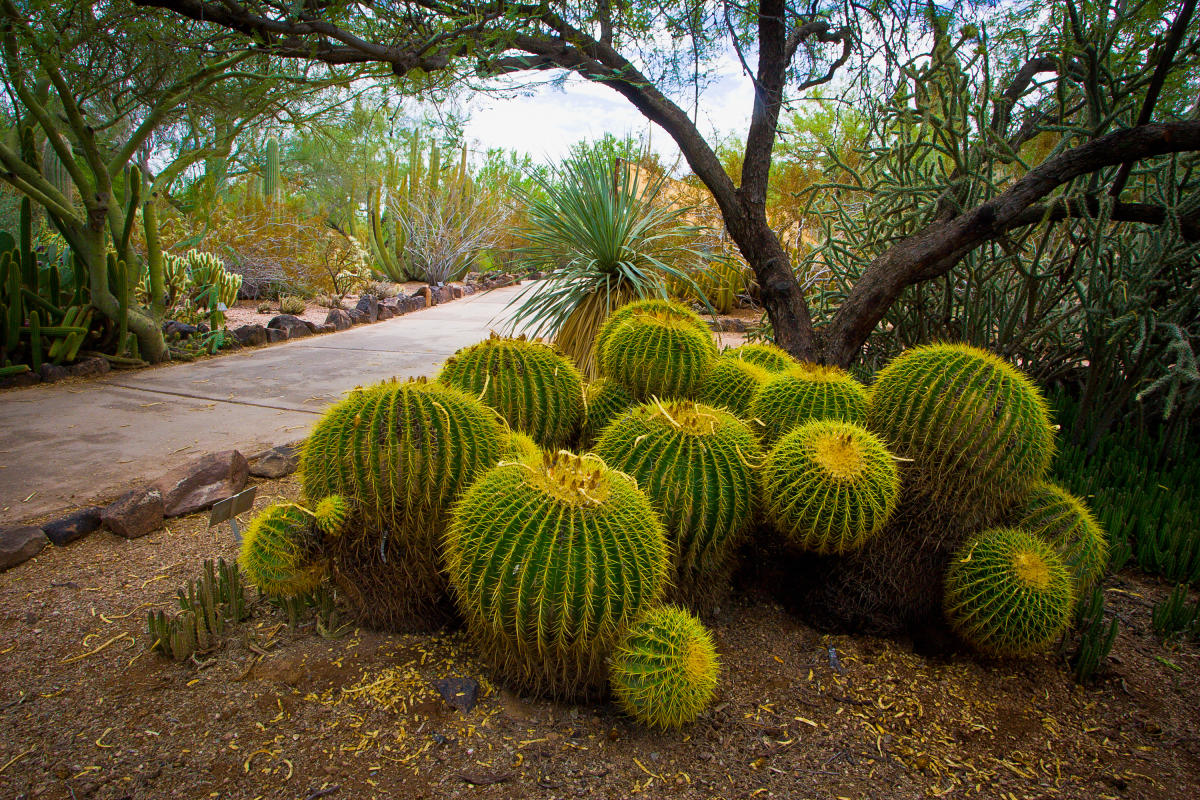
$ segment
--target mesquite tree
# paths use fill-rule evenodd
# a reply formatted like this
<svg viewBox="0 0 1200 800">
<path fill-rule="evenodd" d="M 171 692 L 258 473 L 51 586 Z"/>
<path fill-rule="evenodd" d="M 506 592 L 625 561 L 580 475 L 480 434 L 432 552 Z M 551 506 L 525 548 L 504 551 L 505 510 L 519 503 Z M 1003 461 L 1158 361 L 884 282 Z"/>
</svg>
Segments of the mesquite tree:
<svg viewBox="0 0 1200 800">
<path fill-rule="evenodd" d="M 1107 54 L 1123 44 L 1122 21 L 1130 16 L 1129 2 L 1117 9 L 1089 7 L 1088 15 L 1105 25 L 1088 31 L 1074 3 L 1031 4 L 1026 24 L 1045 32 L 1006 42 L 1004 63 L 988 61 L 989 89 L 990 117 L 954 131 L 956 137 L 984 143 L 966 171 L 943 174 L 937 201 L 922 223 L 879 252 L 820 331 L 815 328 L 801 277 L 766 219 L 766 195 L 781 109 L 807 91 L 833 81 L 853 59 L 856 77 L 886 86 L 889 73 L 910 62 L 922 40 L 911 33 L 921 25 L 926 4 L 812 2 L 799 9 L 782 0 L 736 3 L 732 0 L 664 2 L 464 2 L 457 0 L 322 3 L 279 0 L 134 0 L 243 33 L 254 48 L 277 55 L 340 65 L 376 64 L 396 75 L 449 81 L 566 71 L 613 89 L 673 138 L 693 172 L 712 194 L 731 238 L 756 274 L 777 341 L 798 357 L 843 364 L 856 360 L 868 335 L 906 287 L 944 275 L 981 244 L 1002 238 L 1023 227 L 1089 212 L 1088 202 L 1063 195 L 1060 188 L 1111 167 L 1119 170 L 1104 189 L 1113 197 L 1110 221 L 1161 224 L 1168 211 L 1121 194 L 1131 165 L 1166 154 L 1200 150 L 1200 121 L 1168 118 L 1152 122 L 1158 87 L 1179 77 L 1195 59 L 1195 34 L 1186 34 L 1193 3 L 1184 1 L 1169 32 L 1165 23 L 1156 27 L 1163 44 L 1112 74 Z M 740 175 L 729 175 L 685 107 L 710 60 L 735 50 L 755 91 Z M 1010 179 L 998 183 L 984 178 L 996 141 L 1018 140 L 1030 130 L 1049 130 L 1080 111 L 1077 94 L 1097 96 L 1130 79 L 1145 100 L 1145 115 L 1123 108 L 1095 117 L 1085 131 L 1036 165 L 1019 161 Z M 1095 37 L 1065 60 L 1047 42 L 1073 34 Z M 1162 3 L 1142 3 L 1141 16 Z"/>
</svg>

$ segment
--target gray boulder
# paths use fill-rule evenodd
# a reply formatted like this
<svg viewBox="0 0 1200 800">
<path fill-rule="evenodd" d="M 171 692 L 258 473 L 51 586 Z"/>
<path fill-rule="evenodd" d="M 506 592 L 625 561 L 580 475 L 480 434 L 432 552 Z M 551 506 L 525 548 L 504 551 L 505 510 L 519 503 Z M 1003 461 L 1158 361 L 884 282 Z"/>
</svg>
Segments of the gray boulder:
<svg viewBox="0 0 1200 800">
<path fill-rule="evenodd" d="M 215 453 L 211 453 L 173 470 L 157 480 L 154 485 L 162 494 L 165 517 L 173 517 L 189 514 L 206 508 L 240 491 L 245 486 L 249 471 L 247 462 L 243 455 L 235 449 Z"/>
</svg>

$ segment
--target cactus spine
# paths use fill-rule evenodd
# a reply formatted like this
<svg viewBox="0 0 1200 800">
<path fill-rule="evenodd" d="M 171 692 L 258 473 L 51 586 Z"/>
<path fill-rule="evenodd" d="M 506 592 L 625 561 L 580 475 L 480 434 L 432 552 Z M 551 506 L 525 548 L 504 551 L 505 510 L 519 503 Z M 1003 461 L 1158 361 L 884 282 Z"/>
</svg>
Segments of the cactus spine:
<svg viewBox="0 0 1200 800">
<path fill-rule="evenodd" d="M 748 360 L 741 359 L 725 354 L 714 361 L 713 366 L 700 388 L 700 398 L 705 403 L 726 408 L 731 412 L 743 418 L 750 418 L 753 400 L 762 387 L 770 378 L 772 373 L 766 369 Z"/>
<path fill-rule="evenodd" d="M 867 413 L 867 395 L 864 387 L 841 368 L 811 364 L 801 364 L 769 377 L 752 400 L 750 414 L 761 427 L 764 444 L 772 444 L 793 428 L 809 420 L 839 420 L 860 424 L 864 424 Z"/>
<path fill-rule="evenodd" d="M 584 449 L 592 447 L 597 437 L 611 421 L 634 405 L 633 399 L 624 387 L 613 381 L 602 378 L 584 385 L 584 417 L 579 436 L 579 446 Z"/>
<path fill-rule="evenodd" d="M 614 312 L 602 327 L 597 338 L 600 375 L 622 384 L 636 400 L 646 400 L 652 396 L 690 398 L 696 395 L 717 354 L 717 349 L 708 330 L 694 313 L 680 305 L 651 300 L 632 303 Z"/>
<path fill-rule="evenodd" d="M 279 503 L 267 507 L 251 522 L 242 541 L 238 562 L 250 581 L 266 595 L 272 597 L 290 597 L 309 592 L 319 584 L 326 574 L 326 565 L 320 555 L 319 538 L 313 514 L 300 506 L 290 503 Z"/>
<path fill-rule="evenodd" d="M 724 355 L 750 363 L 763 368 L 770 372 L 783 372 L 793 367 L 800 366 L 798 362 L 782 349 L 772 344 L 763 342 L 754 342 L 745 344 L 727 351 Z"/>
<path fill-rule="evenodd" d="M 1076 582 L 1078 593 L 1082 595 L 1102 577 L 1108 562 L 1108 542 L 1103 530 L 1084 502 L 1054 483 L 1042 481 L 1035 484 L 1014 515 L 1015 527 L 1028 531 L 1052 545 L 1069 568 Z"/>
</svg>

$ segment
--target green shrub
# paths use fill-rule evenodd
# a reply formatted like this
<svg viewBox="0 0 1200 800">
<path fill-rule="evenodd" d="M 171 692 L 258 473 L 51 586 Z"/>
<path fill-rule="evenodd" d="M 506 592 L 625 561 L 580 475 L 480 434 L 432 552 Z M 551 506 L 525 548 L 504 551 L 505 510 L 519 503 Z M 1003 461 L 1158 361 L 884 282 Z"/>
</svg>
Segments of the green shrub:
<svg viewBox="0 0 1200 800">
<path fill-rule="evenodd" d="M 300 297 L 292 295 L 284 295 L 279 298 L 279 313 L 296 315 L 304 313 L 307 307 L 305 300 Z"/>
</svg>

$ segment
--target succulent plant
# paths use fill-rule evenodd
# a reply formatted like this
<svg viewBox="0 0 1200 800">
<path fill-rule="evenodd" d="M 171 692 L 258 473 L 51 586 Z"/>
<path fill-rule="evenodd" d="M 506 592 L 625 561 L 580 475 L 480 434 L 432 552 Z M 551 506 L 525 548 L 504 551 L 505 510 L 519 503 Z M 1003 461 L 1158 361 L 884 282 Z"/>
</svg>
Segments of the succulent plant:
<svg viewBox="0 0 1200 800">
<path fill-rule="evenodd" d="M 821 554 L 843 554 L 860 549 L 881 531 L 895 509 L 901 482 L 892 456 L 877 437 L 858 425 L 835 420 L 814 420 L 805 423 L 784 436 L 768 455 L 763 470 L 765 517 L 795 546 Z"/>
<path fill-rule="evenodd" d="M 695 313 L 680 305 L 661 301 L 639 301 L 622 307 L 605 322 L 598 336 L 598 361 L 600 374 L 624 386 L 636 400 L 645 400 L 652 396 L 690 398 L 696 395 L 718 352 L 710 333 Z"/>
<path fill-rule="evenodd" d="M 585 450 L 593 446 L 597 437 L 613 420 L 633 406 L 634 402 L 628 391 L 620 384 L 605 378 L 600 378 L 584 386 L 585 411 L 584 420 L 579 433 L 579 447 Z"/>
<path fill-rule="evenodd" d="M 1076 581 L 1078 593 L 1082 594 L 1103 576 L 1108 560 L 1108 542 L 1103 530 L 1083 501 L 1054 483 L 1042 481 L 1035 484 L 1019 506 L 1014 516 L 1014 527 L 1028 531 L 1049 543 L 1066 563 Z"/>
<path fill-rule="evenodd" d="M 750 414 L 761 428 L 764 445 L 771 445 L 793 428 L 809 420 L 840 420 L 861 424 L 865 423 L 867 412 L 867 398 L 865 388 L 845 371 L 836 367 L 804 363 L 773 375 L 764 383 L 752 401 Z"/>
<path fill-rule="evenodd" d="M 913 461 L 906 473 L 906 487 L 934 501 L 949 513 L 964 513 L 973 517 L 990 518 L 1021 499 L 1046 472 L 1054 451 L 1054 436 L 1046 403 L 1037 389 L 1022 373 L 992 354 L 966 345 L 942 344 L 917 347 L 904 352 L 879 372 L 873 388 L 867 427 L 881 435 L 895 455 Z"/>
<path fill-rule="evenodd" d="M 459 351 L 446 362 L 437 380 L 463 389 L 500 413 L 513 428 L 527 433 L 543 447 L 556 448 L 567 444 L 574 436 L 583 419 L 584 407 L 582 378 L 572 362 L 548 344 L 519 338 L 502 338 L 493 333 L 490 338 Z"/>
<path fill-rule="evenodd" d="M 750 361 L 734 357 L 728 352 L 715 360 L 699 391 L 701 401 L 710 405 L 723 407 L 742 418 L 750 418 L 753 398 L 772 375 L 769 370 Z"/>
<path fill-rule="evenodd" d="M 724 356 L 738 359 L 761 367 L 771 372 L 781 372 L 800 364 L 782 349 L 772 344 L 763 342 L 751 342 L 724 352 Z"/>
<path fill-rule="evenodd" d="M 632 476 L 661 513 L 674 554 L 676 596 L 690 604 L 704 606 L 727 581 L 727 571 L 736 548 L 752 520 L 755 498 L 755 471 L 763 455 L 755 437 L 747 425 L 727 411 L 684 400 L 653 401 L 634 408 L 617 418 L 602 432 L 594 451 L 608 466 Z"/>
<path fill-rule="evenodd" d="M 998 656 L 1026 657 L 1045 652 L 1069 625 L 1076 596 L 1071 572 L 1048 543 L 1028 532 L 1012 528 L 998 528 L 985 531 L 968 540 L 951 560 L 945 579 L 944 609 L 950 625 L 963 640 L 983 653 Z"/>
<path fill-rule="evenodd" d="M 501 463 L 476 480 L 457 505 L 444 542 L 445 565 L 457 604 L 486 656 L 511 685 L 541 693 L 564 697 L 594 693 L 603 683 L 605 658 L 621 633 L 662 593 L 667 575 L 669 554 L 662 525 L 648 500 L 630 477 L 611 469 L 595 456 L 576 456 L 564 451 L 546 455 L 541 464 Z"/>
<path fill-rule="evenodd" d="M 529 435 L 519 431 L 508 431 L 505 435 L 502 442 L 501 461 L 526 461 L 532 464 L 541 462 L 544 451 Z"/>
<path fill-rule="evenodd" d="M 312 591 L 326 575 L 326 564 L 320 552 L 320 538 L 313 515 L 310 511 L 293 503 L 277 503 L 266 508 L 253 519 L 242 540 L 238 562 L 250 582 L 266 595 L 272 597 L 292 596 Z"/>
<path fill-rule="evenodd" d="M 319 530 L 326 536 L 338 536 L 345 533 L 350 520 L 351 512 L 350 503 L 343 497 L 339 495 L 330 495 L 320 500 L 316 505 L 313 511 L 314 522 Z"/>
<path fill-rule="evenodd" d="M 709 704 L 714 695 L 719 672 L 719 663 L 710 635 L 698 619 L 684 609 L 670 606 L 652 608 L 632 626 L 619 643 L 610 660 L 610 685 L 617 700 L 624 710 L 644 725 L 660 728 L 677 728 L 694 721 Z"/>
</svg>

